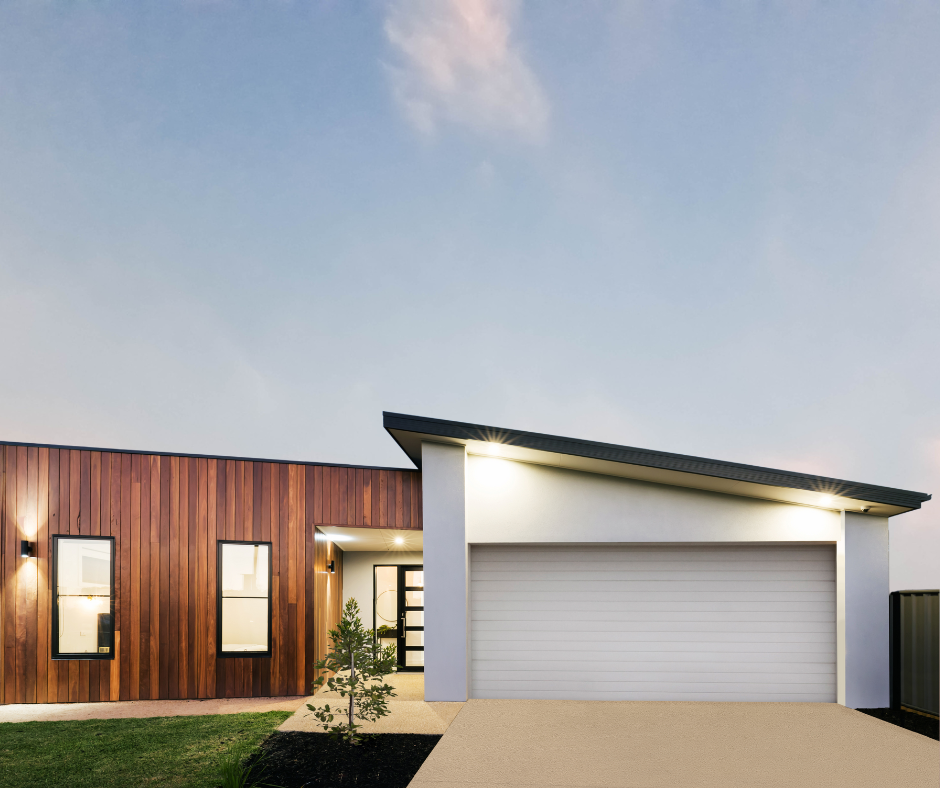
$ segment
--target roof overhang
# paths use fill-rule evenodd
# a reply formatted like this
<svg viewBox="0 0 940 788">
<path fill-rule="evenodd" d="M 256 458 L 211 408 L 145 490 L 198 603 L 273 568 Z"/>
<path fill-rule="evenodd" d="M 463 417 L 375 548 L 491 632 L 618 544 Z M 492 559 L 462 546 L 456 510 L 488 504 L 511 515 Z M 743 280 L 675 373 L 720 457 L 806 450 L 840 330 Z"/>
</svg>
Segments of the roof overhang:
<svg viewBox="0 0 940 788">
<path fill-rule="evenodd" d="M 873 516 L 888 517 L 916 509 L 932 497 L 927 494 L 801 473 L 603 443 L 465 423 L 384 412 L 384 426 L 416 466 L 421 469 L 421 442 L 425 441 L 466 446 L 468 453 L 606 475 L 840 511 L 863 512 Z"/>
</svg>

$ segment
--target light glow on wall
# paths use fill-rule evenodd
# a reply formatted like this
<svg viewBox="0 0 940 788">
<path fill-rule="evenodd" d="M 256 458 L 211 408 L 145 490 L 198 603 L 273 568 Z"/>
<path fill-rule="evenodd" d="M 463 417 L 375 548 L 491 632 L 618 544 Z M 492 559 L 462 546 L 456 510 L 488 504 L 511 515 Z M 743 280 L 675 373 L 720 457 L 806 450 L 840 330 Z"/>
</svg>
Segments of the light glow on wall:
<svg viewBox="0 0 940 788">
<path fill-rule="evenodd" d="M 26 586 L 30 586 L 34 583 L 39 581 L 40 576 L 39 571 L 39 562 L 35 560 L 22 560 L 16 570 L 17 578 L 17 583 Z"/>
<path fill-rule="evenodd" d="M 505 493 L 517 487 L 520 481 L 521 464 L 512 460 L 478 455 L 468 469 L 468 484 L 473 485 L 478 485 L 490 493 Z"/>
<path fill-rule="evenodd" d="M 18 529 L 22 535 L 20 538 L 31 542 L 36 541 L 39 529 L 38 514 L 37 507 L 33 504 L 29 503 L 26 508 L 17 519 L 18 521 Z"/>
</svg>

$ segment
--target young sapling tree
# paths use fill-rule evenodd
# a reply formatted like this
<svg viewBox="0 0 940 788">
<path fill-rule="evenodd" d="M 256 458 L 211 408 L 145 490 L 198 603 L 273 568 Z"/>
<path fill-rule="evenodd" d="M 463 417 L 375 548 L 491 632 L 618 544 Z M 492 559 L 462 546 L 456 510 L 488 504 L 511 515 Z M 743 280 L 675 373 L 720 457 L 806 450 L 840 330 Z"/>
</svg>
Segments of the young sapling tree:
<svg viewBox="0 0 940 788">
<path fill-rule="evenodd" d="M 327 670 L 335 673 L 328 679 L 321 674 L 313 683 L 314 692 L 324 686 L 349 700 L 345 709 L 332 709 L 329 704 L 319 707 L 306 704 L 323 728 L 335 738 L 358 745 L 362 738 L 356 733 L 362 726 L 356 723 L 356 719 L 373 722 L 389 713 L 387 702 L 389 697 L 395 697 L 394 688 L 383 681 L 384 676 L 396 671 L 395 646 L 381 647 L 375 642 L 374 631 L 364 629 L 359 616 L 359 606 L 355 599 L 350 599 L 345 606 L 342 619 L 336 629 L 330 630 L 331 651 L 314 665 L 317 670 Z M 333 723 L 337 715 L 343 715 L 347 719 Z"/>
</svg>

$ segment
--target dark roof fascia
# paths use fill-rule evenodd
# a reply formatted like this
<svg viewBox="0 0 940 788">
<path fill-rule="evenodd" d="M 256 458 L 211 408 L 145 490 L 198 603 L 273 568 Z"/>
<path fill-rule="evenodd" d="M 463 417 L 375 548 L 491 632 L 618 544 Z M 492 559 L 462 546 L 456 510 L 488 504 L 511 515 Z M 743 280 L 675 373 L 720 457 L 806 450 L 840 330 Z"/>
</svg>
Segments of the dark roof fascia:
<svg viewBox="0 0 940 788">
<path fill-rule="evenodd" d="M 836 494 L 843 497 L 914 509 L 920 508 L 921 503 L 932 500 L 929 494 L 796 472 L 598 442 L 403 414 L 383 412 L 384 425 L 398 444 L 404 448 L 391 430 L 396 430 L 461 440 L 493 441 L 533 450 L 714 477 L 778 487 Z M 420 469 L 421 457 L 405 450 L 411 460 Z"/>
<path fill-rule="evenodd" d="M 135 450 L 51 444 L 5 441 L 0 440 L 0 446 L 27 447 L 123 454 L 177 457 L 269 463 L 372 470 L 416 472 L 414 468 L 408 468 L 331 463 L 311 461 L 303 461 L 220 455 L 214 455 L 158 451 Z"/>
</svg>

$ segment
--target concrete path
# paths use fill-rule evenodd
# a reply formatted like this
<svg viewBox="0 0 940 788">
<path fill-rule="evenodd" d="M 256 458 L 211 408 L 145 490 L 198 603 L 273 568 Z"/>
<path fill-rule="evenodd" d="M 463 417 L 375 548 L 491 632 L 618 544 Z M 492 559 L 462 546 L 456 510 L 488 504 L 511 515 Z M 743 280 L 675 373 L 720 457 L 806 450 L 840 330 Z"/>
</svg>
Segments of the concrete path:
<svg viewBox="0 0 940 788">
<path fill-rule="evenodd" d="M 12 722 L 131 718 L 137 718 L 229 714 L 248 712 L 262 712 L 278 710 L 295 711 L 305 699 L 302 695 L 292 697 L 191 700 L 125 701 L 90 703 L 16 704 L 0 706 L 0 723 Z"/>
<path fill-rule="evenodd" d="M 424 701 L 424 675 L 419 673 L 399 673 L 386 678 L 385 682 L 396 688 L 396 696 L 389 701 L 390 714 L 374 723 L 364 722 L 361 729 L 362 733 L 404 733 L 443 734 L 465 704 L 436 702 L 430 703 Z M 278 730 L 322 732 L 322 728 L 311 711 L 305 707 L 308 702 L 318 708 L 328 704 L 334 709 L 345 707 L 349 700 L 338 697 L 338 693 L 323 691 L 314 696 L 307 698 L 295 714 L 281 725 Z"/>
<path fill-rule="evenodd" d="M 892 788 L 937 788 L 940 777 L 938 742 L 835 704 L 785 703 L 734 703 L 472 700 L 465 704 L 408 788 L 685 788 Z"/>
</svg>

